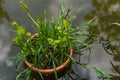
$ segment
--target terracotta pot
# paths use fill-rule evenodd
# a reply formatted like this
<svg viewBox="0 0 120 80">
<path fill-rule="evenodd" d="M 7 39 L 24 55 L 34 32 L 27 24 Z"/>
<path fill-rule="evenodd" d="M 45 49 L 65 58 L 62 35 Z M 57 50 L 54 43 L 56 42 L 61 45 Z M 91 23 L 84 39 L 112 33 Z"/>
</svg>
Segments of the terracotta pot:
<svg viewBox="0 0 120 80">
<path fill-rule="evenodd" d="M 40 69 L 33 66 L 31 65 L 33 64 L 29 63 L 25 58 L 24 62 L 27 67 L 31 67 L 33 71 L 37 72 L 41 72 L 43 74 L 50 74 L 54 73 L 54 69 Z M 57 67 L 56 68 L 57 73 L 58 72 L 65 68 L 69 63 L 70 62 L 70 58 L 68 58 L 63 64 Z M 71 57 L 73 53 L 73 49 L 71 49 L 70 51 L 70 55 Z"/>
<path fill-rule="evenodd" d="M 31 63 L 26 60 L 28 59 L 25 59 L 24 62 L 26 67 L 31 67 L 33 71 L 32 72 L 32 73 L 37 75 L 39 71 L 41 73 L 43 74 L 41 75 L 50 75 L 50 76 L 54 74 L 54 69 L 40 69 L 33 66 L 32 65 Z M 63 64 L 57 67 L 56 68 L 57 74 L 59 71 L 61 76 L 61 71 L 63 70 L 64 71 L 68 70 L 66 68 L 68 67 L 70 62 L 70 58 L 68 58 Z M 39 33 L 37 33 L 34 35 L 29 39 L 33 39 L 37 36 L 38 36 Z M 73 49 L 70 49 L 70 56 L 74 55 L 73 54 Z M 63 71 L 62 73 L 64 73 Z M 41 33 L 40 32 L 40 34 L 41 34 Z M 28 41 L 29 41 L 29 40 L 28 39 Z M 58 73 L 58 75 L 59 75 L 59 74 Z M 47 80 L 47 79 L 46 78 L 46 80 Z M 48 78 L 48 80 L 49 80 L 49 79 Z M 52 78 L 52 80 L 53 80 L 53 79 Z"/>
</svg>

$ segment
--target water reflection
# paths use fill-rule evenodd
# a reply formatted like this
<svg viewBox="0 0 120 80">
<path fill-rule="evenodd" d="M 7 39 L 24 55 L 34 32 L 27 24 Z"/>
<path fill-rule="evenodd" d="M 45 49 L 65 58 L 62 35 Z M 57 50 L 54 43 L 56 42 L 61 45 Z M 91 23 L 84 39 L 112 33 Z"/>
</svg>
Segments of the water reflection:
<svg viewBox="0 0 120 80">
<path fill-rule="evenodd" d="M 41 2 L 42 2 L 44 3 L 36 3 L 36 1 L 30 2 L 32 1 L 28 1 L 26 2 L 32 5 L 33 8 L 34 6 L 34 9 L 29 8 L 32 10 L 31 12 L 34 18 L 35 15 L 36 17 L 36 13 L 37 15 L 40 8 L 40 10 L 44 9 L 44 6 L 46 8 L 45 6 L 47 5 L 47 9 L 48 15 L 47 13 L 48 17 L 51 17 L 51 15 L 54 16 L 55 15 L 56 16 L 58 12 L 59 14 L 58 10 L 60 9 L 61 1 L 59 0 L 60 1 L 53 0 L 48 3 L 50 4 L 46 3 L 45 5 L 43 5 L 46 1 L 41 0 Z M 86 71 L 80 68 L 79 67 L 79 71 L 75 70 L 75 71 L 79 76 L 79 77 L 72 73 L 69 74 L 71 75 L 67 75 L 61 79 L 58 80 L 69 80 L 71 79 L 74 80 L 72 79 L 77 80 L 85 80 L 91 78 L 89 77 L 89 73 L 88 73 L 86 69 Z M 85 7 L 85 5 L 87 2 L 83 0 L 77 0 L 77 1 L 75 4 L 74 1 L 69 1 L 67 0 L 65 4 L 69 5 L 67 4 L 72 5 L 69 7 L 74 6 L 77 8 L 72 7 L 75 8 L 71 11 L 74 12 L 78 13 L 76 11 L 83 13 L 81 11 L 85 10 L 87 7 L 88 6 L 90 5 L 86 5 Z M 23 24 L 24 21 L 25 24 L 26 25 L 30 23 L 28 22 L 29 23 L 25 22 L 28 20 L 23 19 L 25 20 L 21 23 Z M 37 4 L 33 5 L 33 2 Z M 39 7 L 40 4 L 41 4 L 42 7 Z M 81 2 L 85 4 L 84 5 L 82 4 L 81 3 Z M 82 5 L 77 4 L 79 3 Z M 72 75 L 71 77 L 69 76 Z M 29 28 L 30 30 L 30 27 Z"/>
<path fill-rule="evenodd" d="M 0 0 L 0 21 L 2 24 L 3 20 L 2 19 L 4 18 L 9 21 L 11 20 L 7 12 L 5 11 L 4 10 L 2 4 L 6 2 L 4 0 Z"/>
<path fill-rule="evenodd" d="M 0 11 L 2 11 L 2 15 L 0 12 L 0 16 L 2 16 L 2 18 L 0 20 L 2 21 L 3 18 L 5 18 L 9 21 L 7 23 L 6 20 L 1 24 L 0 25 L 0 71 L 4 73 L 0 73 L 0 80 L 15 80 L 12 78 L 16 77 L 17 73 L 15 71 L 15 67 L 13 67 L 13 62 L 8 61 L 7 59 L 12 56 L 16 54 L 18 51 L 18 49 L 10 44 L 12 44 L 12 42 L 11 38 L 15 35 L 12 29 L 11 23 L 9 18 L 5 17 L 6 16 L 10 16 L 12 20 L 16 20 L 17 22 L 23 26 L 29 31 L 33 31 L 32 27 L 35 25 L 31 23 L 31 22 L 27 16 L 21 8 L 19 2 L 20 1 L 14 0 L 6 0 L 6 3 L 5 0 L 0 0 L 1 4 L 0 2 L 1 6 Z M 48 13 L 48 18 L 50 18 L 52 14 L 53 17 L 54 15 L 57 16 L 58 11 L 62 2 L 61 0 L 55 1 L 57 0 L 51 0 L 53 1 L 47 0 L 32 0 L 34 1 L 28 0 L 23 0 L 29 5 L 30 9 L 30 12 L 34 18 L 45 9 L 47 9 Z M 65 3 L 66 5 L 70 5 L 67 7 L 71 7 L 72 5 L 73 11 L 71 11 L 75 13 L 79 12 L 83 13 L 81 11 L 85 10 L 89 5 L 85 5 L 89 3 L 84 0 L 76 0 L 76 2 L 71 0 L 72 1 L 66 0 Z M 89 73 L 87 73 L 87 71 L 82 70 L 84 69 L 79 68 L 80 71 L 74 70 L 80 75 L 79 77 L 75 75 L 70 78 L 69 76 L 74 74 L 67 75 L 66 78 L 59 80 L 68 80 L 72 79 L 79 80 L 80 78 L 85 80 L 87 77 L 89 80 Z M 4 9 L 2 5 L 2 4 L 4 3 Z M 8 13 L 4 12 L 7 11 Z M 73 72 L 74 71 L 70 72 L 73 73 Z M 82 5 L 79 5 L 80 4 Z"/>
<path fill-rule="evenodd" d="M 113 58 L 112 60 L 107 62 L 107 59 L 105 59 L 104 51 L 101 44 L 95 45 L 94 52 L 95 53 L 97 53 L 92 57 L 89 58 L 98 58 L 95 60 L 96 62 L 95 64 L 93 60 L 91 64 L 89 65 L 96 64 L 94 65 L 110 68 L 112 72 L 113 70 L 112 76 L 112 80 L 120 80 L 119 75 L 120 77 L 120 70 L 119 72 L 120 63 L 119 65 L 120 59 L 120 32 L 119 34 L 120 29 L 115 25 L 111 25 L 112 22 L 119 22 L 120 24 L 120 0 L 65 0 L 65 4 L 66 4 L 71 8 L 72 6 L 72 13 L 70 14 L 77 14 L 77 17 L 75 21 L 74 20 L 75 25 L 76 23 L 78 24 L 82 23 L 83 19 L 87 21 L 96 16 L 98 16 L 97 20 L 96 21 L 95 26 L 96 27 L 92 28 L 93 33 L 98 34 L 97 40 L 100 42 L 104 42 L 108 44 L 107 40 L 108 41 L 112 42 L 108 48 L 104 47 L 106 52 L 110 55 L 114 57 Z M 16 54 L 18 50 L 17 48 L 13 46 L 11 48 L 11 39 L 14 34 L 10 32 L 11 28 L 12 28 L 11 23 L 7 23 L 5 21 L 4 24 L 0 24 L 0 71 L 4 73 L 0 73 L 0 80 L 13 80 L 13 79 L 16 75 L 14 67 L 12 66 L 12 62 L 7 61 L 7 58 Z M 24 12 L 20 7 L 19 1 L 15 0 L 6 0 L 6 3 L 5 2 L 5 0 L 0 0 L 0 22 L 3 22 L 3 18 L 4 18 L 8 21 L 10 21 L 10 16 L 13 20 L 15 20 L 21 24 L 21 25 L 26 26 L 25 28 L 30 31 L 33 31 L 32 26 L 35 26 L 29 20 L 27 16 Z M 61 1 L 61 0 L 37 0 L 23 0 L 30 6 L 31 12 L 31 13 L 35 18 L 43 9 L 47 9 L 48 13 L 48 17 L 53 16 L 57 14 L 60 7 Z M 86 70 L 78 66 L 78 71 L 75 67 L 70 73 L 61 79 L 59 80 L 74 80 L 72 79 L 79 80 L 98 80 L 97 76 L 96 78 L 96 73 Z M 87 62 L 88 57 L 87 55 L 83 55 L 86 57 L 81 57 L 81 61 Z M 4 2 L 6 5 L 6 9 L 8 12 L 8 13 L 4 10 L 2 4 L 3 6 Z M 109 63 L 112 67 L 106 66 L 106 64 L 109 65 Z M 91 7 L 91 3 L 92 1 L 92 5 Z M 117 74 L 117 75 L 114 74 L 118 73 Z M 84 52 L 87 53 L 89 52 Z M 75 74 L 77 73 L 78 75 Z M 85 19 L 84 17 L 85 15 Z"/>
<path fill-rule="evenodd" d="M 10 75 L 11 76 L 15 75 L 13 74 L 6 73 L 9 72 L 7 71 L 14 72 L 12 67 L 13 63 L 12 61 L 7 60 L 7 59 L 9 55 L 8 52 L 9 54 L 10 48 L 10 34 L 9 36 L 10 32 L 10 29 L 12 29 L 8 26 L 10 26 L 9 23 L 11 20 L 11 19 L 8 14 L 4 9 L 5 0 L 4 2 L 4 0 L 0 0 L 0 73 L 1 71 L 0 76 L 0 80 L 6 80 L 10 78 Z M 7 76 L 8 74 L 9 76 Z"/>
<path fill-rule="evenodd" d="M 113 73 L 109 73 L 112 75 L 111 78 L 113 80 L 120 80 L 120 53 L 120 27 L 119 27 L 116 25 L 112 25 L 113 22 L 117 22 L 120 23 L 120 0 L 92 0 L 92 3 L 93 7 L 92 11 L 87 14 L 84 19 L 84 20 L 88 20 L 93 17 L 96 16 L 98 16 L 98 19 L 96 21 L 95 26 L 92 30 L 94 35 L 95 34 L 98 34 L 97 40 L 102 43 L 103 46 L 106 52 L 107 53 L 113 57 L 109 62 L 111 64 L 112 68 L 110 68 L 112 72 Z"/>
</svg>

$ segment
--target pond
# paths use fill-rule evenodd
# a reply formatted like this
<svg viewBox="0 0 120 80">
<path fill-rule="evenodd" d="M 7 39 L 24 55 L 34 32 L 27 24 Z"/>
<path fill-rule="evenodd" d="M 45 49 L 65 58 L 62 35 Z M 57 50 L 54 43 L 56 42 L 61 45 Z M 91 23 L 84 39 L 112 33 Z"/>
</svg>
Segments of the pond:
<svg viewBox="0 0 120 80">
<path fill-rule="evenodd" d="M 111 80 L 120 80 L 120 26 L 112 25 L 114 24 L 111 23 L 116 22 L 120 23 L 120 0 L 65 0 L 64 2 L 66 6 L 71 8 L 71 15 L 75 15 L 77 17 L 76 18 L 73 22 L 73 24 L 78 25 L 80 25 L 84 23 L 97 16 L 97 18 L 94 23 L 94 27 L 87 31 L 97 35 L 96 40 L 91 43 L 92 46 L 91 51 L 91 55 L 87 50 L 82 53 L 84 53 L 81 57 L 81 63 L 88 63 L 88 65 L 97 67 L 103 70 L 109 74 L 111 78 Z M 34 24 L 30 21 L 28 17 L 25 13 L 20 6 L 20 2 L 17 0 L 0 0 L 0 80 L 14 80 L 15 77 L 17 73 L 16 74 L 15 67 L 13 61 L 9 61 L 8 58 L 16 54 L 19 50 L 17 47 L 13 46 L 12 39 L 15 35 L 15 34 L 12 27 L 12 21 L 17 21 L 20 25 L 24 26 L 27 30 L 33 33 L 34 33 L 33 26 L 34 28 Z M 28 5 L 30 8 L 30 12 L 34 18 L 38 15 L 45 9 L 47 12 L 47 17 L 50 18 L 55 15 L 56 17 L 59 12 L 62 1 L 63 0 L 24 0 Z M 90 69 L 86 69 L 79 65 L 77 70 L 74 66 L 73 69 L 74 73 L 69 74 L 74 78 L 70 78 L 70 76 L 66 76 L 65 78 L 60 78 L 59 80 L 100 80 L 98 76 L 96 75 L 95 71 Z M 75 75 L 76 72 L 78 76 Z M 79 56 L 75 56 L 76 58 Z"/>
</svg>

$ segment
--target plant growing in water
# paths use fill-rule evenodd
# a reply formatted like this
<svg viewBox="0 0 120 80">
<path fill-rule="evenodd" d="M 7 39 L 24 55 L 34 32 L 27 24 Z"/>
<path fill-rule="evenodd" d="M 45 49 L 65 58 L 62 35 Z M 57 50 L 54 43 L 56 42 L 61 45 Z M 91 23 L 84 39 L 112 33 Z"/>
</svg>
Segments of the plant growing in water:
<svg viewBox="0 0 120 80">
<path fill-rule="evenodd" d="M 13 40 L 18 47 L 20 48 L 20 53 L 15 56 L 11 58 L 13 59 L 20 63 L 16 70 L 18 70 L 23 62 L 31 64 L 29 67 L 19 74 L 17 75 L 16 80 L 18 80 L 23 73 L 25 73 L 25 80 L 30 80 L 30 77 L 32 70 L 41 69 L 51 69 L 53 68 L 56 80 L 58 79 L 57 72 L 56 68 L 63 64 L 64 64 L 65 61 L 69 59 L 75 63 L 81 64 L 78 62 L 69 54 L 73 52 L 73 50 L 78 53 L 82 47 L 87 46 L 85 47 L 90 48 L 89 43 L 85 41 L 86 40 L 81 38 L 82 36 L 86 36 L 86 38 L 89 38 L 91 35 L 89 33 L 85 33 L 84 30 L 90 28 L 91 26 L 91 24 L 94 19 L 93 19 L 81 26 L 79 26 L 73 27 L 72 22 L 72 18 L 70 17 L 68 17 L 70 9 L 66 10 L 64 9 L 64 5 L 62 5 L 61 12 L 62 14 L 58 16 L 58 18 L 55 22 L 54 18 L 48 21 L 46 17 L 46 13 L 44 10 L 44 19 L 42 19 L 42 16 L 38 16 L 36 20 L 33 19 L 29 12 L 29 10 L 28 6 L 24 3 L 22 1 L 22 7 L 29 17 L 33 22 L 36 26 L 35 28 L 36 32 L 37 33 L 32 36 L 31 33 L 26 31 L 22 26 L 18 25 L 18 23 L 14 21 L 13 24 L 14 27 L 17 34 L 17 36 L 13 38 Z M 38 71 L 41 77 L 41 79 L 43 79 L 42 74 L 43 73 Z"/>
</svg>

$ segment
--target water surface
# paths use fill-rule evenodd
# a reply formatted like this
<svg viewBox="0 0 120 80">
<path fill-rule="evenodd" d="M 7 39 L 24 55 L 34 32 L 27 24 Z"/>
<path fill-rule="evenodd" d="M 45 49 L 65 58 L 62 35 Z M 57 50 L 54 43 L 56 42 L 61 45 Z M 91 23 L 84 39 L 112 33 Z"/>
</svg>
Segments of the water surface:
<svg viewBox="0 0 120 80">
<path fill-rule="evenodd" d="M 120 0 L 65 0 L 65 4 L 66 6 L 71 8 L 71 15 L 76 15 L 76 19 L 73 22 L 73 24 L 78 25 L 80 25 L 96 16 L 98 16 L 99 17 L 95 20 L 94 27 L 90 30 L 87 31 L 92 31 L 93 34 L 97 34 L 96 41 L 93 41 L 92 46 L 91 53 L 90 57 L 88 51 L 83 51 L 84 55 L 82 56 L 81 57 L 81 62 L 87 63 L 88 61 L 89 56 L 90 58 L 88 65 L 95 66 L 105 71 L 109 74 L 111 75 L 111 80 L 120 80 L 120 27 L 119 27 L 110 23 L 116 22 L 120 23 Z M 31 33 L 35 33 L 33 29 L 34 25 L 29 19 L 25 13 L 20 6 L 20 2 L 16 0 L 0 0 L 0 80 L 13 80 L 17 73 L 16 73 L 13 61 L 9 61 L 8 58 L 14 55 L 19 51 L 16 47 L 12 45 L 12 37 L 15 36 L 13 29 L 11 24 L 13 20 L 17 21 L 20 25 L 24 26 L 27 30 L 33 32 Z M 28 5 L 30 8 L 30 12 L 33 16 L 34 18 L 45 9 L 46 9 L 47 13 L 47 17 L 50 18 L 53 16 L 57 16 L 58 13 L 59 15 L 60 6 L 62 2 L 61 0 L 24 0 Z M 73 70 L 79 75 L 77 77 L 75 74 L 71 74 L 74 79 L 75 77 L 75 80 L 99 80 L 99 79 L 96 74 L 93 70 L 87 70 L 80 66 L 78 66 L 79 71 L 78 69 L 77 71 L 73 66 Z M 69 76 L 66 76 L 67 80 L 71 80 Z M 111 43 L 108 42 L 110 41 Z"/>
</svg>

